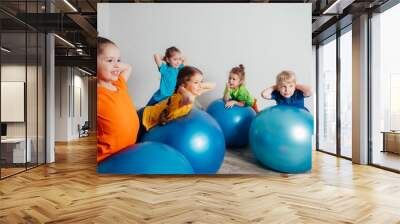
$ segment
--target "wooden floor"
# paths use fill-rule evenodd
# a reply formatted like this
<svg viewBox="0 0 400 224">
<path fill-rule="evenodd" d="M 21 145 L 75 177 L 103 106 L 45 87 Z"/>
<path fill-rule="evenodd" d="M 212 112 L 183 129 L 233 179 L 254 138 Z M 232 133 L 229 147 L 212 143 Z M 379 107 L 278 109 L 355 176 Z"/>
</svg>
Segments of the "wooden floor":
<svg viewBox="0 0 400 224">
<path fill-rule="evenodd" d="M 37 164 L 27 164 L 27 167 L 25 167 L 25 164 L 19 164 L 18 167 L 14 167 L 8 168 L 10 167 L 4 168 L 0 168 L 1 174 L 1 178 L 3 178 L 19 173 L 27 170 L 28 169 L 36 168 Z"/>
<path fill-rule="evenodd" d="M 19 168 L 0 168 L 1 170 L 1 176 L 2 178 L 18 173 L 26 170 L 26 168 L 25 167 L 21 168 L 17 167 Z"/>
<path fill-rule="evenodd" d="M 56 150 L 56 163 L 39 167 L 0 181 L 0 223 L 180 223 L 352 223 L 400 223 L 400 175 L 368 166 L 352 165 L 350 161 L 340 159 L 321 153 L 314 153 L 313 172 L 297 175 L 286 175 L 270 172 L 265 175 L 182 176 L 137 176 L 97 175 L 95 164 L 96 150 L 94 137 L 67 144 L 58 144 Z"/>
</svg>

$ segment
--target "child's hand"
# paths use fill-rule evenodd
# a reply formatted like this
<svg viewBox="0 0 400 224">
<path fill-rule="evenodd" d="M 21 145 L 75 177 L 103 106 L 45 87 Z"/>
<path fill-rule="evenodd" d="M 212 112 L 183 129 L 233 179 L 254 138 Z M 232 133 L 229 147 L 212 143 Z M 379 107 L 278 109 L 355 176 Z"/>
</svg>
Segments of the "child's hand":
<svg viewBox="0 0 400 224">
<path fill-rule="evenodd" d="M 195 97 L 190 91 L 186 90 L 186 88 L 182 86 L 181 85 L 178 89 L 178 93 L 179 93 L 183 96 L 183 100 L 182 105 L 184 105 L 189 104 L 194 102 Z"/>
<path fill-rule="evenodd" d="M 228 80 L 226 83 L 226 89 L 229 90 L 230 90 L 230 85 Z"/>
<path fill-rule="evenodd" d="M 155 55 L 154 53 L 154 59 L 159 69 L 160 65 L 161 66 L 163 59 L 163 58 L 160 54 L 156 53 Z"/>
<path fill-rule="evenodd" d="M 225 108 L 232 108 L 233 106 L 237 104 L 237 101 L 233 100 L 231 100 L 227 102 L 226 101 Z"/>
<path fill-rule="evenodd" d="M 187 64 L 187 58 L 183 56 L 182 56 L 181 61 L 183 62 L 181 62 L 185 67 Z"/>
<path fill-rule="evenodd" d="M 186 88 L 182 86 L 181 85 L 178 89 L 178 93 L 179 93 L 184 96 L 189 96 L 189 94 L 192 94 L 187 90 L 186 89 Z"/>
<path fill-rule="evenodd" d="M 199 95 L 201 95 L 206 92 L 212 90 L 216 87 L 216 84 L 212 82 L 202 82 L 200 85 L 201 88 L 199 92 Z"/>
<path fill-rule="evenodd" d="M 276 90 L 277 90 L 277 86 L 275 85 L 272 86 L 265 89 L 261 92 L 261 97 L 265 99 L 270 100 L 272 96 L 272 92 Z"/>
<path fill-rule="evenodd" d="M 121 62 L 120 65 L 120 71 L 121 73 L 125 72 L 130 69 L 132 68 L 132 66 L 128 64 L 124 63 Z"/>
<path fill-rule="evenodd" d="M 124 63 L 120 63 L 120 75 L 123 75 L 126 82 L 128 80 L 131 74 L 132 68 L 132 66 L 128 64 Z"/>
<path fill-rule="evenodd" d="M 298 90 L 302 91 L 304 96 L 307 97 L 312 95 L 313 94 L 312 90 L 310 86 L 300 84 L 296 84 L 295 88 Z"/>
</svg>

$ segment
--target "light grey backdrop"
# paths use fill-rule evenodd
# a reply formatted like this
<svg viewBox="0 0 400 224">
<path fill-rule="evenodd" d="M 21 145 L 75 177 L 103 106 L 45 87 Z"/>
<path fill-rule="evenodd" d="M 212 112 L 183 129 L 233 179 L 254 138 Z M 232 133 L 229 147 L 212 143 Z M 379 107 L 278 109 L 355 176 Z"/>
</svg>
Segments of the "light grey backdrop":
<svg viewBox="0 0 400 224">
<path fill-rule="evenodd" d="M 149 3 L 137 4 L 99 3 L 98 8 L 98 25 L 99 35 L 109 38 L 117 44 L 121 50 L 122 60 L 133 66 L 133 77 L 128 81 L 130 94 L 137 108 L 143 107 L 159 86 L 159 73 L 153 59 L 153 53 L 164 53 L 166 48 L 173 46 L 179 47 L 190 63 L 203 71 L 206 80 L 217 82 L 217 88 L 213 91 L 205 94 L 199 98 L 201 105 L 206 106 L 213 100 L 222 96 L 229 70 L 241 63 L 246 66 L 246 85 L 249 90 L 258 100 L 259 106 L 263 108 L 274 103 L 262 100 L 260 93 L 262 89 L 275 83 L 275 77 L 282 69 L 290 69 L 296 73 L 298 82 L 314 86 L 314 78 L 312 68 L 311 16 L 311 4 L 265 4 L 261 3 L 225 4 L 153 4 Z M 306 99 L 306 106 L 314 112 L 314 97 Z"/>
</svg>

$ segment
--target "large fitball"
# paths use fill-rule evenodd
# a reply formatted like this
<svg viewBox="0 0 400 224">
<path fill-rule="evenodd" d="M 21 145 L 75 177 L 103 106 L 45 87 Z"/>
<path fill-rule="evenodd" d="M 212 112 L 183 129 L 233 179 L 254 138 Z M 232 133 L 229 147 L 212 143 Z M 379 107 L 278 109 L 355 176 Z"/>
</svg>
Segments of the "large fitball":
<svg viewBox="0 0 400 224">
<path fill-rule="evenodd" d="M 153 142 L 144 142 L 129 147 L 118 152 L 98 163 L 98 173 L 117 174 L 195 174 L 187 158 L 176 150 L 169 146 L 161 143 Z"/>
<path fill-rule="evenodd" d="M 312 115 L 304 109 L 296 107 L 284 105 L 278 105 L 262 111 L 258 115 L 253 121 L 250 128 L 250 142 L 251 148 L 256 158 L 264 165 L 274 170 L 286 173 L 298 173 L 305 172 L 311 169 L 312 161 L 312 145 L 313 119 Z"/>
<path fill-rule="evenodd" d="M 256 113 L 251 107 L 247 107 L 235 106 L 231 108 L 225 108 L 225 102 L 221 99 L 219 99 L 214 101 L 208 106 L 207 111 L 219 124 L 223 132 L 225 137 L 225 141 L 227 146 L 236 147 L 242 147 L 247 145 L 249 140 L 248 136 L 249 130 L 251 123 L 255 117 Z"/>
<path fill-rule="evenodd" d="M 143 136 L 142 141 L 151 141 L 164 143 L 176 149 L 188 159 L 196 174 L 212 174 L 217 173 L 223 162 L 225 150 L 225 143 L 222 131 L 218 124 L 210 115 L 203 111 L 196 109 L 192 109 L 188 115 L 172 121 L 163 126 L 159 125 L 151 129 Z"/>
</svg>

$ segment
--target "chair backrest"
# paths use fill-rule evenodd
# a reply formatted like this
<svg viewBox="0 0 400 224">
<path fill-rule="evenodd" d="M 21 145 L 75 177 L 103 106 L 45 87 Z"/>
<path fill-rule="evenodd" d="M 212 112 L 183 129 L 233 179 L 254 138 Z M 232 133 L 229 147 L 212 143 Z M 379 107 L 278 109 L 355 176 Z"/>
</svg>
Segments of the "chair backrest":
<svg viewBox="0 0 400 224">
<path fill-rule="evenodd" d="M 85 121 L 84 126 L 83 124 L 82 129 L 89 129 L 90 128 L 89 121 Z"/>
</svg>

